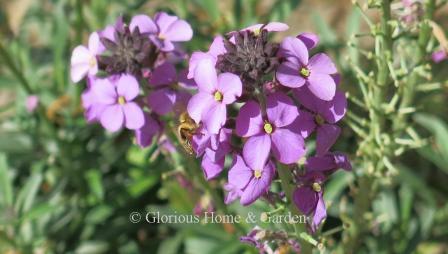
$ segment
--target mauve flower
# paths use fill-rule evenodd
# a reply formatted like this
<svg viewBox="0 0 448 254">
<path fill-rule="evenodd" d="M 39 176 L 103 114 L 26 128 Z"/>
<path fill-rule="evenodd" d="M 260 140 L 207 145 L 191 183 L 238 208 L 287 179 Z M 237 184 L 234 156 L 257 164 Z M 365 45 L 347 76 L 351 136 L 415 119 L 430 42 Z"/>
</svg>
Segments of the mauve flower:
<svg viewBox="0 0 448 254">
<path fill-rule="evenodd" d="M 241 197 L 241 195 L 243 192 L 239 187 L 234 185 L 230 183 L 228 183 L 224 185 L 224 189 L 227 193 L 226 197 L 225 195 L 224 203 L 228 205 L 235 201 L 237 199 Z"/>
<path fill-rule="evenodd" d="M 145 122 L 143 110 L 133 100 L 139 95 L 139 85 L 136 79 L 130 75 L 125 74 L 120 76 L 113 76 L 107 79 L 97 79 L 92 87 L 93 90 L 98 103 L 96 103 L 104 106 L 104 110 L 101 112 L 100 121 L 104 128 L 112 132 L 119 130 L 124 125 L 126 128 L 134 130 L 141 128 Z"/>
<path fill-rule="evenodd" d="M 88 76 L 87 79 L 87 89 L 82 92 L 81 97 L 82 105 L 83 107 L 85 112 L 84 113 L 86 119 L 90 124 L 90 122 L 99 121 L 101 115 L 105 107 L 105 105 L 101 103 L 100 104 L 100 100 L 98 100 L 96 95 L 92 87 L 97 83 L 95 82 L 99 79 L 95 76 Z"/>
<path fill-rule="evenodd" d="M 279 22 L 270 22 L 267 24 L 255 24 L 240 30 L 241 31 L 250 31 L 254 33 L 255 35 L 259 35 L 261 32 L 261 30 L 265 30 L 269 32 L 278 32 L 285 31 L 289 29 L 289 27 L 287 24 Z M 233 38 L 235 37 L 232 37 L 230 40 L 233 42 L 235 42 Z M 232 32 L 228 33 L 231 34 L 235 33 L 235 31 L 234 31 Z"/>
<path fill-rule="evenodd" d="M 243 150 L 250 158 L 256 158 L 265 162 L 267 159 L 271 150 L 276 158 L 281 162 L 285 164 L 289 164 L 294 163 L 300 159 L 305 153 L 305 144 L 302 137 L 297 130 L 293 129 L 291 125 L 299 115 L 297 108 L 289 97 L 281 92 L 277 92 L 268 96 L 267 101 L 267 119 L 263 119 L 260 107 L 255 101 L 249 101 L 241 108 L 236 121 L 236 134 L 242 137 L 249 137 L 244 146 Z"/>
<path fill-rule="evenodd" d="M 212 61 L 212 65 L 215 66 L 219 55 L 226 53 L 226 50 L 224 46 L 223 37 L 221 36 L 216 36 L 213 41 L 208 51 L 206 52 L 197 51 L 192 54 L 189 61 L 189 68 L 187 77 L 190 79 L 194 78 L 195 70 L 199 63 L 203 60 L 208 60 Z"/>
<path fill-rule="evenodd" d="M 30 113 L 35 112 L 33 111 L 37 108 L 39 101 L 39 97 L 36 95 L 29 95 L 31 96 L 27 96 L 25 105 L 28 112 Z"/>
<path fill-rule="evenodd" d="M 337 69 L 329 57 L 323 53 L 318 53 L 309 59 L 309 54 L 306 45 L 299 39 L 292 37 L 287 37 L 282 41 L 280 53 L 286 60 L 277 69 L 276 77 L 281 84 L 287 87 L 296 88 L 306 85 L 315 96 L 323 100 L 329 101 L 334 97 L 336 89 L 336 85 L 331 75 L 336 73 Z"/>
<path fill-rule="evenodd" d="M 322 100 L 314 96 L 306 86 L 293 91 L 296 97 L 304 107 L 311 112 L 304 111 L 300 111 L 300 115 L 293 125 L 299 129 L 304 138 L 308 137 L 314 130 L 317 130 L 316 141 L 316 151 L 318 155 L 325 154 L 336 141 L 341 131 L 340 127 L 334 124 L 343 118 L 346 112 L 347 102 L 345 95 L 342 91 L 336 91 L 333 99 L 329 101 Z"/>
<path fill-rule="evenodd" d="M 98 72 L 98 64 L 96 56 L 100 53 L 101 47 L 100 39 L 97 32 L 93 32 L 89 37 L 88 47 L 81 45 L 78 46 L 73 50 L 71 58 L 71 80 L 76 83 L 83 79 L 86 75 L 93 76 Z"/>
<path fill-rule="evenodd" d="M 149 82 L 155 89 L 149 94 L 147 98 L 148 106 L 155 112 L 160 115 L 164 115 L 170 112 L 175 111 L 179 113 L 183 112 L 186 107 L 187 103 L 191 96 L 191 94 L 185 91 L 175 89 L 171 86 L 178 83 L 178 79 L 176 71 L 174 65 L 168 62 L 166 62 L 161 65 L 155 68 L 150 78 Z"/>
<path fill-rule="evenodd" d="M 136 142 L 141 148 L 144 148 L 150 145 L 151 145 L 152 141 L 154 137 L 161 129 L 161 127 L 159 123 L 151 117 L 148 113 L 144 113 L 144 125 L 139 129 L 135 130 Z"/>
<path fill-rule="evenodd" d="M 314 233 L 317 229 L 317 228 L 326 217 L 326 209 L 325 202 L 323 198 L 323 190 L 322 185 L 326 178 L 324 174 L 317 172 L 308 172 L 302 179 L 303 185 L 299 187 L 294 191 L 293 196 L 293 201 L 300 211 L 306 215 L 310 215 L 313 214 L 313 219 L 311 224 L 311 228 Z"/>
<path fill-rule="evenodd" d="M 180 19 L 176 16 L 171 16 L 164 12 L 158 12 L 155 17 L 155 22 L 158 27 L 158 31 L 157 35 L 151 36 L 151 38 L 155 45 L 163 51 L 170 51 L 174 50 L 175 46 L 174 47 L 173 42 L 187 41 L 191 40 L 193 35 L 193 31 L 190 25 L 185 21 Z"/>
<path fill-rule="evenodd" d="M 240 203 L 245 206 L 249 205 L 256 201 L 260 197 L 268 192 L 272 181 L 275 175 L 275 165 L 270 161 L 266 162 L 266 159 L 261 157 L 254 151 L 243 151 L 243 158 L 239 155 L 235 155 L 234 162 L 228 173 L 228 182 L 242 191 L 240 199 Z"/>
<path fill-rule="evenodd" d="M 194 79 L 198 86 L 199 92 L 190 99 L 187 108 L 188 112 L 192 119 L 197 123 L 203 122 L 208 132 L 212 134 L 217 134 L 222 126 L 225 124 L 227 112 L 226 106 L 234 102 L 242 94 L 242 83 L 238 76 L 231 73 L 223 73 L 218 76 L 215 69 L 210 60 L 205 61 L 201 61 L 196 68 Z"/>
<path fill-rule="evenodd" d="M 213 179 L 219 175 L 222 171 L 224 167 L 225 160 L 225 156 L 231 151 L 230 141 L 232 130 L 226 128 L 222 128 L 219 133 L 220 134 L 210 136 L 210 145 L 205 148 L 204 157 L 203 155 L 201 166 L 203 170 L 205 176 L 207 180 Z"/>
<path fill-rule="evenodd" d="M 433 62 L 438 63 L 442 62 L 443 61 L 448 58 L 448 55 L 446 50 L 442 49 L 437 51 L 436 51 L 432 53 L 431 57 L 433 61 Z"/>
<path fill-rule="evenodd" d="M 334 152 L 332 153 L 328 153 L 324 155 L 320 156 L 309 157 L 306 161 L 305 168 L 310 171 L 315 171 L 324 172 L 327 174 L 333 172 L 338 169 L 343 169 L 347 171 L 352 171 L 352 166 L 348 157 L 346 154 L 339 152 Z"/>
</svg>

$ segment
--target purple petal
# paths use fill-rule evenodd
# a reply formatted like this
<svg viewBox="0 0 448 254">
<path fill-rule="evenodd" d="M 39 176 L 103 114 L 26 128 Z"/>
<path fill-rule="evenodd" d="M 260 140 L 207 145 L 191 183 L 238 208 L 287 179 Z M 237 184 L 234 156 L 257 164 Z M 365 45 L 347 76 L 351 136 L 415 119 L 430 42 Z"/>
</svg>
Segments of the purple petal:
<svg viewBox="0 0 448 254">
<path fill-rule="evenodd" d="M 178 83 L 182 88 L 193 90 L 193 89 L 197 89 L 197 85 L 193 79 L 189 78 L 188 77 L 188 70 L 183 70 L 179 72 Z"/>
<path fill-rule="evenodd" d="M 285 31 L 289 29 L 289 26 L 287 24 L 279 22 L 270 22 L 263 28 L 270 32 L 278 32 Z"/>
<path fill-rule="evenodd" d="M 278 67 L 276 74 L 276 78 L 282 85 L 293 88 L 297 88 L 302 86 L 304 85 L 306 81 L 299 73 L 300 66 L 294 63 L 288 61 L 283 63 Z"/>
<path fill-rule="evenodd" d="M 197 134 L 192 137 L 192 146 L 197 156 L 198 157 L 202 156 L 202 155 L 205 151 L 206 148 L 209 147 L 210 143 L 210 138 L 211 138 L 210 134 L 206 131 L 205 127 L 202 126 L 198 128 L 197 133 Z"/>
<path fill-rule="evenodd" d="M 244 145 L 243 150 L 243 157 L 246 163 L 251 169 L 255 170 L 259 170 L 263 168 L 269 156 L 269 153 L 271 149 L 271 139 L 269 135 L 263 134 L 253 136 L 248 139 Z"/>
<path fill-rule="evenodd" d="M 135 130 L 136 142 L 141 148 L 144 148 L 152 144 L 152 140 L 155 135 L 160 129 L 160 125 L 148 114 L 144 114 L 144 120 L 145 122 L 143 126 L 139 129 Z"/>
<path fill-rule="evenodd" d="M 187 78 L 191 79 L 194 78 L 195 72 L 196 69 L 199 63 L 203 60 L 207 60 L 211 61 L 213 66 L 215 66 L 216 60 L 217 59 L 213 56 L 211 54 L 198 51 L 192 54 L 189 61 L 189 68 Z"/>
<path fill-rule="evenodd" d="M 288 129 L 284 128 L 277 128 L 272 134 L 272 150 L 274 155 L 278 160 L 284 164 L 291 164 L 297 162 L 300 158 L 304 156 L 306 151 L 304 141 L 302 136 L 298 133 L 296 133 Z"/>
<path fill-rule="evenodd" d="M 160 39 L 160 38 L 153 35 L 149 37 L 155 45 L 162 51 L 166 52 L 170 52 L 175 50 L 175 45 L 169 40 L 164 39 Z"/>
<path fill-rule="evenodd" d="M 333 124 L 337 122 L 343 118 L 346 112 L 347 108 L 347 100 L 344 92 L 340 91 L 336 91 L 334 98 L 330 101 L 325 103 L 327 105 L 323 106 L 319 106 L 319 112 L 324 119 L 329 123 Z"/>
<path fill-rule="evenodd" d="M 219 57 L 218 56 L 227 52 L 224 45 L 223 38 L 222 36 L 216 36 L 211 44 L 208 52 L 207 53 L 215 58 Z"/>
<path fill-rule="evenodd" d="M 309 60 L 309 62 L 308 66 L 311 72 L 315 72 L 325 74 L 333 74 L 337 72 L 337 68 L 336 67 L 330 58 L 324 53 L 319 53 L 315 55 Z"/>
<path fill-rule="evenodd" d="M 234 186 L 239 188 L 240 189 L 244 189 L 247 185 L 253 176 L 253 170 L 249 169 L 240 155 L 236 155 L 234 158 L 234 162 L 228 173 L 228 182 Z"/>
<path fill-rule="evenodd" d="M 242 84 L 240 79 L 237 75 L 230 73 L 223 73 L 219 75 L 218 80 L 217 89 L 223 94 L 223 98 L 222 103 L 226 104 L 230 104 L 234 102 L 237 98 L 241 96 L 242 90 Z"/>
<path fill-rule="evenodd" d="M 325 124 L 323 125 L 318 127 L 317 131 L 316 144 L 316 151 L 317 155 L 322 155 L 326 153 L 336 141 L 341 131 L 341 129 L 336 125 L 329 124 Z"/>
<path fill-rule="evenodd" d="M 216 71 L 214 65 L 212 61 L 208 59 L 204 59 L 198 63 L 196 68 L 195 69 L 194 79 L 197 84 L 200 91 L 204 92 L 213 93 L 217 88 L 217 84 L 218 84 Z"/>
<path fill-rule="evenodd" d="M 117 95 L 115 87 L 109 80 L 110 79 L 103 78 L 105 79 L 96 79 L 94 83 L 96 84 L 92 86 L 92 91 L 96 100 L 96 103 L 105 104 L 109 105 L 112 104 L 116 104 L 117 102 Z"/>
<path fill-rule="evenodd" d="M 249 137 L 258 134 L 262 132 L 263 125 L 263 121 L 260 108 L 258 104 L 254 101 L 249 101 L 241 107 L 238 115 L 236 121 L 236 133 L 241 137 Z"/>
<path fill-rule="evenodd" d="M 320 104 L 324 104 L 322 103 L 326 102 L 318 98 L 309 90 L 307 86 L 303 86 L 303 87 L 295 89 L 293 89 L 293 93 L 295 97 L 299 100 L 300 104 L 309 110 L 315 113 L 318 113 Z"/>
<path fill-rule="evenodd" d="M 307 172 L 320 171 L 329 171 L 337 169 L 337 166 L 335 162 L 335 158 L 334 158 L 333 154 L 329 153 L 330 154 L 326 154 L 323 156 L 315 156 L 307 158 L 305 166 L 307 171 Z"/>
<path fill-rule="evenodd" d="M 79 82 L 81 80 L 86 76 L 90 69 L 90 62 L 93 56 L 89 50 L 84 46 L 80 45 L 82 46 L 77 46 L 73 51 L 71 58 L 71 80 L 75 83 Z"/>
<path fill-rule="evenodd" d="M 170 15 L 165 12 L 157 12 L 155 16 L 155 23 L 156 21 L 158 28 L 159 26 L 159 32 L 163 34 L 167 31 L 172 24 L 178 20 L 178 17 L 173 15 Z"/>
<path fill-rule="evenodd" d="M 225 186 L 224 184 L 224 190 L 228 192 L 228 193 L 225 198 L 224 203 L 227 205 L 233 202 L 241 196 L 242 192 L 239 188 L 229 183 L 228 182 Z"/>
<path fill-rule="evenodd" d="M 309 57 L 308 50 L 304 43 L 300 40 L 296 38 L 292 37 L 287 37 L 282 41 L 281 46 L 281 50 L 280 54 L 284 57 L 289 61 L 294 63 L 297 65 L 307 65 Z"/>
<path fill-rule="evenodd" d="M 293 194 L 293 201 L 300 211 L 306 215 L 309 215 L 316 207 L 318 200 L 318 195 L 314 190 L 309 187 L 305 186 L 303 186 L 296 189 Z"/>
<path fill-rule="evenodd" d="M 315 72 L 311 72 L 311 74 L 308 78 L 308 87 L 313 94 L 320 99 L 327 101 L 328 101 L 332 100 L 335 95 L 336 87 L 336 85 L 333 79 L 330 75 L 317 73 Z"/>
<path fill-rule="evenodd" d="M 323 194 L 324 193 L 320 192 L 318 194 L 318 201 L 315 210 L 311 227 L 313 232 L 317 231 L 317 229 L 322 222 L 326 217 L 327 216 L 325 203 L 323 198 Z"/>
<path fill-rule="evenodd" d="M 122 75 L 121 75 L 116 84 L 117 88 L 117 93 L 119 96 L 123 96 L 126 100 L 127 101 L 131 101 L 136 97 L 137 97 L 140 91 L 139 88 L 139 84 L 137 80 L 136 80 L 134 76 L 128 74 L 124 74 Z"/>
<path fill-rule="evenodd" d="M 352 166 L 350 161 L 347 155 L 343 153 L 338 152 L 334 152 L 336 153 L 333 153 L 334 160 L 338 168 L 341 168 L 347 171 L 351 171 L 352 170 Z"/>
<path fill-rule="evenodd" d="M 216 102 L 211 94 L 202 92 L 199 92 L 199 93 L 193 96 L 190 100 L 188 104 L 187 109 L 188 113 L 193 120 L 194 120 L 198 125 L 201 120 L 205 110 L 208 109 Z"/>
<path fill-rule="evenodd" d="M 171 112 L 176 101 L 176 92 L 170 88 L 165 88 L 163 89 L 158 89 L 152 92 L 148 97 L 148 106 L 155 112 L 160 115 L 164 115 L 170 112 Z"/>
<path fill-rule="evenodd" d="M 432 60 L 436 63 L 439 63 L 448 58 L 447 50 L 446 52 L 443 48 L 442 50 L 434 51 L 436 52 L 432 53 L 432 57 L 431 55 Z"/>
<path fill-rule="evenodd" d="M 254 177 L 250 180 L 248 185 L 244 190 L 241 196 L 240 203 L 245 206 L 249 205 L 255 201 L 269 190 L 271 183 L 275 173 L 274 165 L 270 162 L 263 168 L 260 179 Z"/>
<path fill-rule="evenodd" d="M 137 15 L 132 18 L 129 27 L 132 33 L 137 26 L 139 29 L 140 33 L 151 33 L 149 34 L 157 33 L 158 29 L 157 26 L 151 18 L 145 15 Z"/>
<path fill-rule="evenodd" d="M 290 98 L 285 94 L 281 92 L 277 92 L 270 95 L 267 99 L 267 115 L 270 123 L 273 123 L 276 128 L 283 127 L 290 124 L 297 118 L 298 114 L 298 110 L 291 98 Z"/>
<path fill-rule="evenodd" d="M 287 127 L 285 127 L 289 129 L 299 133 L 304 138 L 306 138 L 311 135 L 311 133 L 315 130 L 316 126 L 315 120 L 314 119 L 314 115 L 307 111 L 303 110 L 299 110 L 299 115 L 293 123 Z"/>
<path fill-rule="evenodd" d="M 98 33 L 94 32 L 92 33 L 91 33 L 89 37 L 88 48 L 92 55 L 96 55 L 100 53 L 105 49 L 100 47 L 102 47 Z"/>
<path fill-rule="evenodd" d="M 133 102 L 129 102 L 124 105 L 123 106 L 123 111 L 125 119 L 125 126 L 129 129 L 135 130 L 141 128 L 144 124 L 145 123 L 143 110 L 135 103 Z"/>
<path fill-rule="evenodd" d="M 297 38 L 301 40 L 306 46 L 308 49 L 309 50 L 310 50 L 316 47 L 319 42 L 319 38 L 316 34 L 312 33 L 305 32 L 298 35 Z"/>
<path fill-rule="evenodd" d="M 164 32 L 164 34 L 168 40 L 176 42 L 179 41 L 190 41 L 193 35 L 193 31 L 191 27 L 186 21 L 182 20 L 177 20 L 168 27 Z"/>
<path fill-rule="evenodd" d="M 124 115 L 122 107 L 119 105 L 110 105 L 105 108 L 101 115 L 100 121 L 103 127 L 107 129 L 109 131 L 114 132 L 120 129 L 123 125 L 124 119 Z"/>
<path fill-rule="evenodd" d="M 163 64 L 155 68 L 153 72 L 150 80 L 149 83 L 156 86 L 164 85 L 168 85 L 173 83 L 177 81 L 177 76 L 175 67 L 172 63 L 168 62 L 164 62 Z"/>
<path fill-rule="evenodd" d="M 202 160 L 201 166 L 203 170 L 206 180 L 210 180 L 217 177 L 222 171 L 224 167 L 225 159 L 225 157 L 215 158 L 214 154 L 215 152 L 210 149 L 207 149 L 205 154 Z"/>
<path fill-rule="evenodd" d="M 224 104 L 214 102 L 210 108 L 205 110 L 204 112 L 203 119 L 202 119 L 204 123 L 207 130 L 212 134 L 218 134 L 222 126 L 225 124 L 226 120 L 226 113 L 227 115 L 226 107 Z"/>
</svg>

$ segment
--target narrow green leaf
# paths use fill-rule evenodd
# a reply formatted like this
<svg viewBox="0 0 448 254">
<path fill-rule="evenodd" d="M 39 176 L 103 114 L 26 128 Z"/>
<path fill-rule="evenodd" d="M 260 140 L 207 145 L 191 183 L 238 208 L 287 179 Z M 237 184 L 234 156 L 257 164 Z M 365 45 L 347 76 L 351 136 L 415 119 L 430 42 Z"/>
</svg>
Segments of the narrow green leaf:
<svg viewBox="0 0 448 254">
<path fill-rule="evenodd" d="M 2 153 L 0 153 L 0 188 L 1 190 L 0 195 L 1 199 L 0 200 L 0 204 L 4 205 L 5 206 L 10 206 L 14 203 L 13 202 L 12 179 L 11 179 L 6 157 L 6 155 Z"/>
<path fill-rule="evenodd" d="M 24 186 L 20 191 L 17 197 L 17 199 L 15 205 L 15 210 L 17 211 L 21 211 L 22 214 L 28 211 L 31 207 L 33 203 L 37 193 L 40 185 L 42 181 L 42 175 L 39 173 L 34 173 L 34 174 L 30 176 Z"/>
</svg>

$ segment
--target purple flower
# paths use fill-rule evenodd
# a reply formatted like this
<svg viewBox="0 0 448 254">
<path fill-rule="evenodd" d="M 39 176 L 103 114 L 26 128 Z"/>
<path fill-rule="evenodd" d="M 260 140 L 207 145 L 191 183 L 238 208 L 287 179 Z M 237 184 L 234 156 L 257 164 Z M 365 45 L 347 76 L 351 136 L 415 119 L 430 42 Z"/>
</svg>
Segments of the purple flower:
<svg viewBox="0 0 448 254">
<path fill-rule="evenodd" d="M 107 79 L 97 79 L 92 87 L 96 99 L 98 104 L 104 107 L 99 118 L 103 127 L 112 132 L 119 130 L 123 125 L 132 130 L 140 129 L 145 124 L 144 113 L 138 104 L 132 101 L 139 95 L 139 85 L 136 79 L 130 75 L 125 74 L 120 76 L 113 76 Z"/>
<path fill-rule="evenodd" d="M 305 153 L 305 144 L 303 139 L 297 130 L 293 129 L 291 125 L 295 119 L 299 116 L 299 112 L 291 99 L 286 95 L 280 92 L 277 92 L 267 97 L 267 119 L 263 118 L 260 107 L 255 101 L 249 101 L 242 107 L 236 121 L 236 134 L 242 137 L 249 137 L 243 148 L 244 152 L 251 158 L 260 160 L 264 163 L 267 159 L 271 150 L 276 158 L 281 162 L 285 164 L 290 164 L 299 160 Z"/>
<path fill-rule="evenodd" d="M 239 155 L 235 155 L 234 162 L 228 173 L 228 183 L 241 190 L 240 203 L 245 206 L 249 205 L 256 201 L 260 197 L 268 192 L 272 181 L 275 175 L 275 165 L 269 160 L 266 164 L 266 159 L 258 156 L 256 152 L 252 151 L 243 151 L 243 158 Z"/>
<path fill-rule="evenodd" d="M 197 66 L 203 60 L 208 60 L 212 61 L 212 65 L 215 66 L 218 59 L 218 56 L 223 54 L 227 52 L 224 46 L 223 37 L 221 36 L 216 36 L 213 41 L 208 51 L 206 52 L 197 51 L 192 54 L 189 63 L 189 69 L 187 77 L 190 79 L 194 78 L 194 74 Z"/>
<path fill-rule="evenodd" d="M 234 185 L 230 183 L 228 183 L 224 185 L 224 189 L 227 193 L 227 194 L 225 198 L 224 203 L 228 205 L 235 201 L 237 199 L 241 197 L 241 195 L 243 192 L 239 187 Z"/>
<path fill-rule="evenodd" d="M 313 219 L 311 224 L 311 228 L 314 233 L 317 229 L 317 228 L 326 217 L 326 209 L 325 202 L 323 198 L 323 192 L 322 185 L 326 178 L 324 174 L 317 172 L 309 172 L 302 178 L 303 185 L 299 187 L 294 191 L 293 196 L 293 201 L 298 208 L 306 215 L 309 215 L 313 213 Z"/>
<path fill-rule="evenodd" d="M 197 130 L 197 134 L 193 136 L 192 145 L 197 157 L 203 156 L 201 165 L 206 179 L 209 180 L 217 177 L 224 167 L 225 157 L 231 150 L 230 140 L 232 131 L 231 129 L 221 128 L 218 134 L 210 134 L 202 126 Z"/>
<path fill-rule="evenodd" d="M 156 36 L 150 36 L 155 45 L 163 51 L 172 51 L 175 47 L 173 42 L 187 41 L 191 40 L 193 35 L 193 31 L 190 25 L 185 21 L 180 19 L 176 16 L 171 16 L 164 12 L 158 12 L 155 17 L 155 22 L 159 28 Z"/>
<path fill-rule="evenodd" d="M 27 96 L 25 105 L 28 112 L 30 113 L 34 112 L 34 111 L 37 107 L 39 103 L 39 97 L 36 95 L 29 95 L 31 96 Z"/>
<path fill-rule="evenodd" d="M 187 101 L 191 98 L 190 93 L 180 90 L 173 89 L 170 85 L 176 84 L 178 80 L 177 74 L 174 65 L 168 62 L 166 62 L 161 65 L 155 68 L 149 81 L 150 85 L 151 85 L 156 89 L 150 93 L 147 98 L 148 106 L 155 112 L 160 115 L 164 115 L 170 112 L 174 111 L 181 112 L 186 107 Z"/>
<path fill-rule="evenodd" d="M 135 129 L 136 143 L 142 148 L 144 148 L 150 145 L 151 145 L 153 138 L 161 129 L 161 127 L 159 123 L 151 117 L 148 113 L 144 113 L 144 125 L 140 128 L 136 130 Z"/>
<path fill-rule="evenodd" d="M 344 93 L 340 91 L 336 91 L 333 99 L 329 101 L 324 101 L 314 96 L 306 86 L 298 89 L 294 89 L 294 94 L 303 106 L 311 112 L 304 111 L 300 111 L 300 115 L 293 125 L 300 129 L 301 133 L 304 138 L 308 137 L 314 130 L 317 130 L 316 145 L 316 151 L 318 155 L 325 154 L 336 141 L 341 131 L 341 129 L 335 123 L 342 119 L 346 113 L 347 103 L 346 98 Z"/>
<path fill-rule="evenodd" d="M 136 28 L 138 28 L 141 34 L 149 34 L 147 35 L 155 34 L 159 31 L 157 26 L 151 18 L 146 15 L 137 15 L 132 18 L 132 19 L 129 25 L 129 28 L 132 33 Z"/>
<path fill-rule="evenodd" d="M 262 28 L 268 31 L 269 32 L 278 32 L 285 31 L 289 29 L 289 26 L 286 24 L 279 22 L 270 22 L 267 24 L 258 24 L 252 25 L 248 27 L 241 30 L 241 31 L 245 31 L 248 30 L 253 32 L 256 34 L 260 34 Z"/>
<path fill-rule="evenodd" d="M 92 87 L 97 83 L 95 82 L 99 79 L 95 76 L 91 76 L 87 77 L 87 89 L 81 94 L 82 105 L 85 111 L 85 117 L 89 123 L 90 122 L 99 121 L 102 112 L 103 112 L 105 105 L 101 103 L 100 102 L 97 98 L 97 97 Z"/>
<path fill-rule="evenodd" d="M 95 32 L 89 36 L 88 48 L 82 45 L 77 46 L 73 51 L 71 58 L 71 80 L 76 83 L 83 79 L 86 75 L 93 76 L 98 72 L 98 65 L 96 55 L 100 53 L 101 47 L 100 40 L 98 34 Z"/>
<path fill-rule="evenodd" d="M 278 80 L 282 85 L 293 88 L 297 88 L 306 85 L 315 96 L 323 100 L 329 101 L 334 97 L 336 89 L 336 85 L 331 75 L 336 73 L 337 69 L 329 57 L 323 53 L 318 53 L 309 59 L 309 54 L 306 45 L 299 39 L 291 37 L 287 37 L 282 41 L 280 54 L 287 60 L 279 66 L 277 70 L 276 76 Z"/>
<path fill-rule="evenodd" d="M 197 123 L 203 122 L 208 132 L 212 134 L 217 134 L 222 126 L 225 124 L 227 112 L 226 106 L 234 102 L 242 94 L 242 83 L 238 76 L 231 73 L 223 73 L 217 76 L 216 71 L 211 61 L 207 60 L 208 61 L 201 61 L 196 68 L 194 79 L 198 86 L 199 92 L 190 99 L 187 108 L 188 112 L 192 119 Z"/>
<path fill-rule="evenodd" d="M 309 157 L 306 162 L 305 166 L 308 171 L 317 171 L 321 172 L 330 173 L 340 168 L 348 171 L 352 171 L 352 167 L 348 157 L 346 154 L 339 152 L 335 152 L 333 153 L 328 153 L 321 156 Z"/>
<path fill-rule="evenodd" d="M 438 63 L 442 62 L 443 61 L 448 58 L 448 55 L 446 50 L 442 49 L 434 52 L 433 52 L 431 57 L 433 61 L 433 62 Z"/>
</svg>

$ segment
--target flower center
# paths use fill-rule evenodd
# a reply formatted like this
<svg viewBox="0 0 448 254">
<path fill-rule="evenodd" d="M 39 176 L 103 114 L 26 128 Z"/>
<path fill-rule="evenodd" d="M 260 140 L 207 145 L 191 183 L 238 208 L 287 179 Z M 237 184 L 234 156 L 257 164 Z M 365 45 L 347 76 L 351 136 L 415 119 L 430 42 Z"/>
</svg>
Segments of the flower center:
<svg viewBox="0 0 448 254">
<path fill-rule="evenodd" d="M 322 116 L 318 115 L 315 116 L 315 121 L 317 124 L 318 125 L 322 125 L 326 122 L 325 121 Z"/>
<path fill-rule="evenodd" d="M 316 182 L 315 181 L 312 185 L 313 190 L 316 192 L 320 192 L 321 190 L 322 189 L 320 184 Z"/>
<path fill-rule="evenodd" d="M 306 78 L 310 76 L 310 70 L 308 68 L 304 67 L 303 66 L 300 70 L 300 74 L 301 76 Z"/>
<path fill-rule="evenodd" d="M 126 101 L 124 97 L 123 96 L 119 96 L 118 99 L 118 104 L 123 105 L 127 102 Z"/>
<path fill-rule="evenodd" d="M 257 169 L 258 170 L 254 170 L 254 177 L 257 179 L 261 178 L 262 174 L 262 171 Z"/>
<path fill-rule="evenodd" d="M 271 134 L 273 132 L 273 128 L 272 124 L 268 123 L 270 122 L 265 122 L 264 126 L 263 127 L 264 131 L 268 134 Z"/>
<path fill-rule="evenodd" d="M 214 93 L 214 99 L 219 102 L 221 102 L 223 100 L 223 96 L 221 92 L 217 91 Z"/>
<path fill-rule="evenodd" d="M 165 40 L 166 38 L 167 37 L 163 34 L 159 34 L 158 37 L 160 40 Z"/>
<path fill-rule="evenodd" d="M 261 32 L 261 29 L 259 28 L 255 28 L 257 29 L 253 29 L 252 32 L 253 32 L 255 36 L 259 36 Z"/>
<path fill-rule="evenodd" d="M 89 60 L 89 66 L 90 68 L 94 68 L 97 64 L 97 61 L 95 56 L 92 56 Z"/>
</svg>

